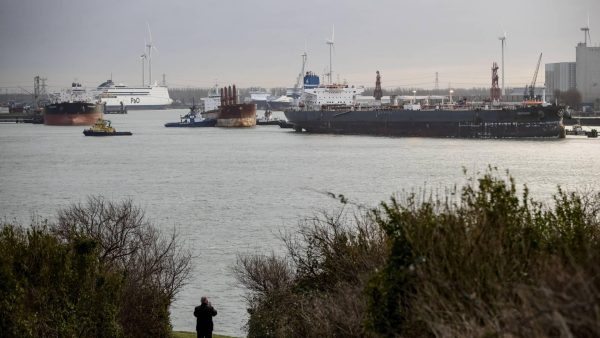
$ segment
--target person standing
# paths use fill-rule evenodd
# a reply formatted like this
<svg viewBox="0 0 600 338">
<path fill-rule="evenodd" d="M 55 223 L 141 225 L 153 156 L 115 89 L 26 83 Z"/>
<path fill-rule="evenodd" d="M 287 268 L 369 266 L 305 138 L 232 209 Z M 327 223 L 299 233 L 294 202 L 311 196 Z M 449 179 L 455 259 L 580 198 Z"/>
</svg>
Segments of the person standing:
<svg viewBox="0 0 600 338">
<path fill-rule="evenodd" d="M 213 308 L 207 297 L 203 296 L 201 299 L 201 305 L 196 307 L 195 306 L 194 315 L 197 319 L 197 323 L 196 328 L 198 338 L 212 338 L 213 324 L 212 317 L 217 315 L 217 311 Z"/>
</svg>

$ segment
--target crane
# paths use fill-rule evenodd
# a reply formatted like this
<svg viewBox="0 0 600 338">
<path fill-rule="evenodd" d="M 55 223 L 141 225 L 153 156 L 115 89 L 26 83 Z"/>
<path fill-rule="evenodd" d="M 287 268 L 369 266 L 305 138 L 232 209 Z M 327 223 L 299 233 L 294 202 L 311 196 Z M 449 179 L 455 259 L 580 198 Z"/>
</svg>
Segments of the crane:
<svg viewBox="0 0 600 338">
<path fill-rule="evenodd" d="M 542 53 L 540 53 L 535 71 L 533 77 L 533 78 L 528 88 L 526 85 L 526 89 L 525 92 L 529 94 L 528 97 L 529 99 L 534 100 L 535 98 L 535 86 L 539 69 L 542 57 Z"/>
<path fill-rule="evenodd" d="M 297 80 L 294 86 L 292 94 L 293 99 L 298 99 L 301 95 L 303 91 L 303 78 L 305 70 L 305 67 L 307 59 L 307 55 L 306 48 L 303 54 L 301 54 L 302 58 L 302 66 L 301 71 L 298 76 Z M 302 90 L 299 89 L 302 88 Z"/>
</svg>

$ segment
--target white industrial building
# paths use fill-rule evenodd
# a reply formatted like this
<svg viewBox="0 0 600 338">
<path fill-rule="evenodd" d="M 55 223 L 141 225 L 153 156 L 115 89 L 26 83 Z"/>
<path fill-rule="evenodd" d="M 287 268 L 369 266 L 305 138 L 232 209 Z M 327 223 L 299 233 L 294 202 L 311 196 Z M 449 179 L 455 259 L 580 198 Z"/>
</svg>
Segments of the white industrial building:
<svg viewBox="0 0 600 338">
<path fill-rule="evenodd" d="M 582 96 L 582 101 L 584 105 L 596 105 L 596 110 L 600 104 L 600 47 L 588 47 L 586 43 L 579 43 L 576 48 L 576 87 Z"/>
<path fill-rule="evenodd" d="M 576 80 L 576 62 L 562 62 L 558 63 L 550 63 L 545 65 L 545 81 L 546 93 L 549 101 L 554 101 L 554 93 L 557 89 L 562 92 L 566 92 L 570 89 L 576 88 L 577 85 Z"/>
</svg>

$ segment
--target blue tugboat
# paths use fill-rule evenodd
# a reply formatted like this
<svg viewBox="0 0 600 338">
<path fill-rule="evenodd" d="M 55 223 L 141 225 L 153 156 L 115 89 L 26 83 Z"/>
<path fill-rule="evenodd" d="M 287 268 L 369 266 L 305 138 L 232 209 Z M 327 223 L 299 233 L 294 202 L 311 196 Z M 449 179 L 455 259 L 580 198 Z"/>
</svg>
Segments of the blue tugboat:
<svg viewBox="0 0 600 338">
<path fill-rule="evenodd" d="M 200 115 L 199 108 L 195 104 L 194 100 L 191 108 L 190 106 L 190 111 L 185 115 L 180 117 L 180 122 L 170 122 L 165 124 L 165 127 L 213 127 L 217 125 L 217 120 L 213 118 L 204 118 Z"/>
</svg>

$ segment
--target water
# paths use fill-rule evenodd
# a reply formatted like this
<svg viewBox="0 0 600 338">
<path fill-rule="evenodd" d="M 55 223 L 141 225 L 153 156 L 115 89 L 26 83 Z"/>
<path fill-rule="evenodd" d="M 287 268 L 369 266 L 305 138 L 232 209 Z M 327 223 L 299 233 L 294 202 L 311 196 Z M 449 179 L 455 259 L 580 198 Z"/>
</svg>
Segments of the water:
<svg viewBox="0 0 600 338">
<path fill-rule="evenodd" d="M 343 194 L 356 202 L 372 206 L 402 190 L 418 189 L 424 186 L 434 189 L 442 189 L 464 180 L 463 167 L 470 172 L 483 171 L 489 165 L 511 170 L 518 184 L 527 183 L 534 196 L 543 199 L 554 193 L 558 184 L 568 189 L 597 189 L 600 176 L 598 152 L 600 140 L 575 137 L 559 140 L 470 140 L 298 134 L 275 126 L 258 126 L 251 129 L 187 128 L 163 128 L 165 122 L 176 121 L 186 110 L 132 111 L 125 115 L 107 115 L 119 131 L 133 131 L 133 136 L 101 138 L 82 136 L 83 127 L 49 126 L 25 124 L 0 124 L 0 216 L 26 224 L 33 214 L 52 219 L 57 209 L 76 202 L 84 202 L 87 195 L 101 195 L 113 200 L 131 198 L 145 210 L 148 217 L 166 231 L 176 227 L 193 252 L 195 274 L 171 308 L 173 326 L 177 330 L 194 331 L 193 307 L 206 294 L 220 313 L 215 318 L 215 329 L 218 333 L 240 336 L 244 334 L 242 327 L 247 318 L 242 290 L 236 285 L 230 270 L 238 253 L 268 252 L 281 250 L 280 233 L 295 227 L 300 219 L 313 215 L 320 210 L 332 210 L 339 205 L 323 193 L 327 191 Z"/>
</svg>

